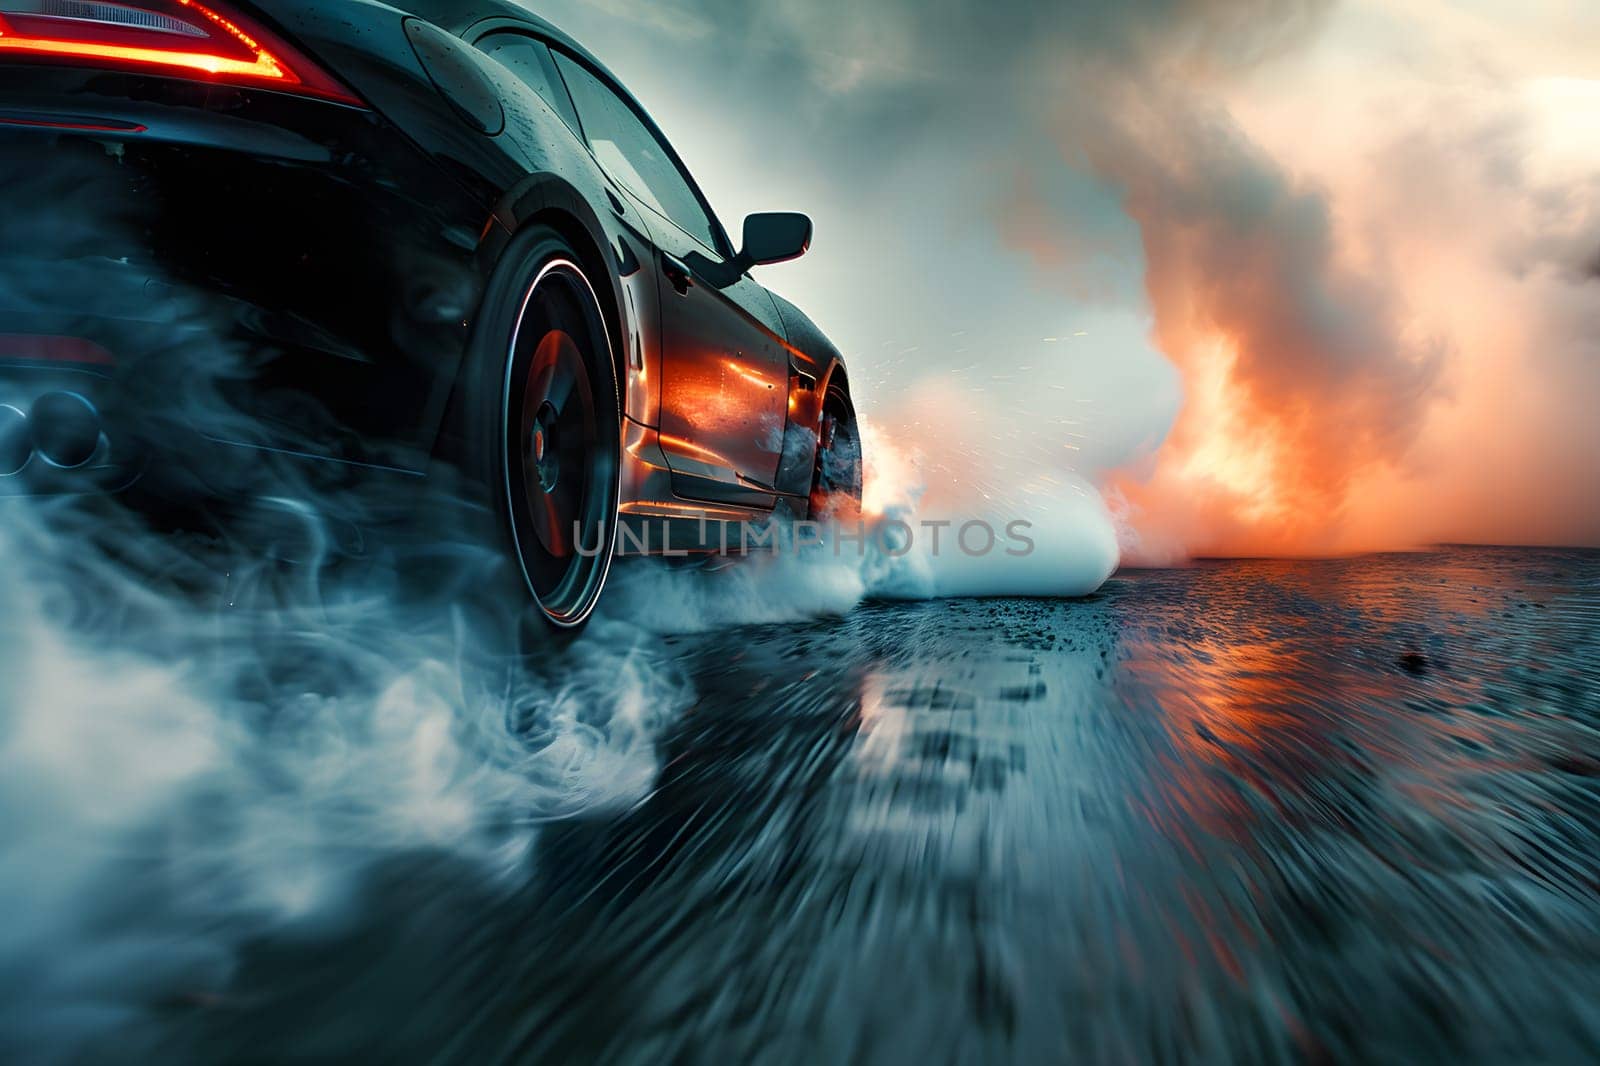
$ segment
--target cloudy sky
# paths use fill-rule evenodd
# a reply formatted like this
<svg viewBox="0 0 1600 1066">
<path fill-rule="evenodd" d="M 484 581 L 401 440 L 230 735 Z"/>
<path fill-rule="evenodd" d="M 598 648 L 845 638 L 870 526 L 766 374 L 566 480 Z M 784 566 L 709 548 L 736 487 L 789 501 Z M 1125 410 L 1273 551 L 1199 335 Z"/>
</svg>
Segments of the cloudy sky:
<svg viewBox="0 0 1600 1066">
<path fill-rule="evenodd" d="M 1087 478 L 1125 519 L 1124 553 L 1136 562 L 1208 553 L 1345 551 L 1445 541 L 1600 544 L 1600 121 L 1600 9 L 1589 0 L 1136 0 L 1114 5 L 1094 0 L 538 0 L 537 9 L 596 51 L 645 102 L 696 174 L 731 233 L 752 209 L 803 209 L 816 219 L 817 239 L 805 260 L 763 270 L 760 279 L 806 308 L 848 354 L 860 405 L 896 445 L 919 453 L 931 489 L 994 496 L 1025 480 L 1037 491 Z"/>
</svg>

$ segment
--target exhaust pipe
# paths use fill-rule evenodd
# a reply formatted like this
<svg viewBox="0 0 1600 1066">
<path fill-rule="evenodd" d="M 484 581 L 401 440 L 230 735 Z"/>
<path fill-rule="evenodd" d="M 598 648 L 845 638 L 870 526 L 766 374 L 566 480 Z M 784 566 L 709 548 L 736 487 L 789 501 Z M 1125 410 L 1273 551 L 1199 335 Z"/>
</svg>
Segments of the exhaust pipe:
<svg viewBox="0 0 1600 1066">
<path fill-rule="evenodd" d="M 0 405 L 0 477 L 10 477 L 20 472 L 32 457 L 33 449 L 28 416 L 12 405 Z"/>
<path fill-rule="evenodd" d="M 60 469 L 73 470 L 86 465 L 99 450 L 102 438 L 99 413 L 89 401 L 77 393 L 57 391 L 41 395 L 33 403 L 26 420 L 31 430 L 31 446 L 45 462 Z"/>
</svg>

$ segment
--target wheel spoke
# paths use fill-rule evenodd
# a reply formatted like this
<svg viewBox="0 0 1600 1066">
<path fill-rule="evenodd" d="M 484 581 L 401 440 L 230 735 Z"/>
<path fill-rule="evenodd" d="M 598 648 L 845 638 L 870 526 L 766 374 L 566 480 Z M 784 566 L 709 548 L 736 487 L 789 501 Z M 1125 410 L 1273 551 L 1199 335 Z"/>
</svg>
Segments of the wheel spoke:
<svg viewBox="0 0 1600 1066">
<path fill-rule="evenodd" d="M 543 400 L 551 406 L 559 416 L 565 417 L 568 407 L 568 403 L 576 390 L 577 377 L 582 367 L 574 367 L 572 354 L 564 352 L 554 365 L 546 386 L 546 390 Z"/>
</svg>

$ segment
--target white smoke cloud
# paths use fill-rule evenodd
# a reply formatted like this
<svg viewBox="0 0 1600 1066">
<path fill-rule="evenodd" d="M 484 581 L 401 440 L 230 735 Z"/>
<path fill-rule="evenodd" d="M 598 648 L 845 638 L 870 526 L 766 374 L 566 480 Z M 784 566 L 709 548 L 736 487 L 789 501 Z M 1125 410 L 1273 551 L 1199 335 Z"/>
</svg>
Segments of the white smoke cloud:
<svg viewBox="0 0 1600 1066">
<path fill-rule="evenodd" d="M 689 697 L 685 683 L 650 655 L 648 633 L 621 621 L 602 622 L 558 657 L 520 654 L 467 611 L 397 602 L 370 573 L 354 585 L 277 579 L 275 563 L 228 558 L 228 607 L 164 588 L 153 576 L 198 545 L 138 537 L 132 525 L 118 527 L 120 560 L 111 562 L 71 512 L 11 501 L 0 529 L 0 551 L 27 564 L 0 575 L 7 608 L 0 664 L 0 903 L 13 918 L 0 933 L 1 1040 L 69 1050 L 131 1020 L 164 995 L 208 993 L 224 984 L 233 946 L 248 937 L 337 908 L 353 878 L 386 854 L 440 848 L 478 865 L 490 884 L 523 873 L 540 823 L 634 804 L 650 792 L 658 770 L 653 738 Z M 128 566 L 130 544 L 143 556 Z"/>
<path fill-rule="evenodd" d="M 925 435 L 903 442 L 899 432 L 868 420 L 862 425 L 865 461 L 864 514 L 826 519 L 816 531 L 784 527 L 775 532 L 775 550 L 678 566 L 649 563 L 615 567 L 601 613 L 669 633 L 717 631 L 731 626 L 785 623 L 844 614 L 863 600 L 980 597 L 1079 597 L 1095 592 L 1116 569 L 1120 557 L 1115 523 L 1099 492 L 1085 479 L 1066 471 L 1053 473 L 1038 462 L 1037 451 L 1052 441 L 1051 427 L 1019 427 L 1005 448 L 973 448 L 970 440 Z M 907 414 L 955 425 L 967 424 L 971 398 L 938 390 L 920 390 L 902 407 Z M 760 544 L 769 531 L 758 527 L 749 543 Z"/>
</svg>

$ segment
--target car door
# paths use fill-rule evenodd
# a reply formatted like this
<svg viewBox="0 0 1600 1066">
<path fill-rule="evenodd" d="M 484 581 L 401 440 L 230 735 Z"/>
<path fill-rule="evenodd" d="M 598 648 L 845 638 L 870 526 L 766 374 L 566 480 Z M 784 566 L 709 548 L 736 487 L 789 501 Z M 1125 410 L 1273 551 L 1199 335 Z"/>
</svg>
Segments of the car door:
<svg viewBox="0 0 1600 1066">
<path fill-rule="evenodd" d="M 622 94 L 582 61 L 557 50 L 556 56 L 590 147 L 601 167 L 652 217 L 648 228 L 660 261 L 663 359 L 659 435 L 678 495 L 719 502 L 768 506 L 781 455 L 787 412 L 788 361 L 777 310 L 766 291 L 735 266 L 724 233 L 670 147 Z"/>
</svg>

